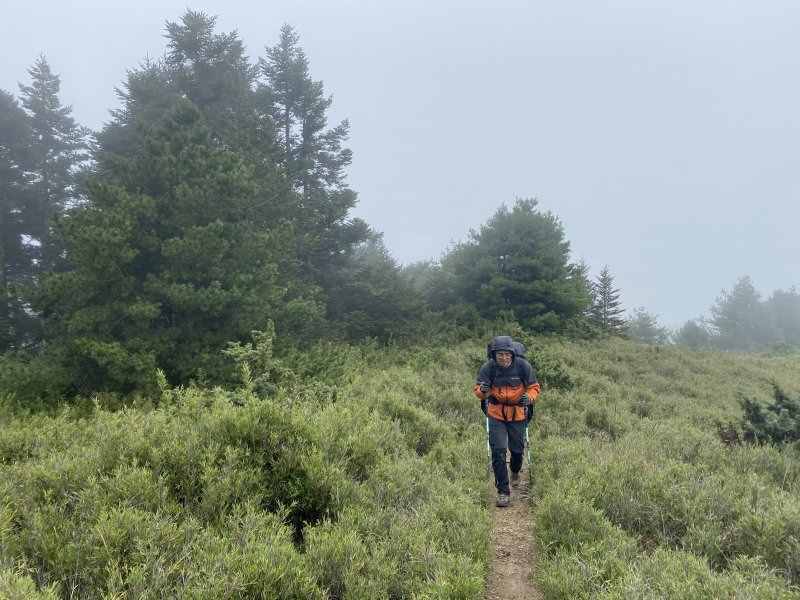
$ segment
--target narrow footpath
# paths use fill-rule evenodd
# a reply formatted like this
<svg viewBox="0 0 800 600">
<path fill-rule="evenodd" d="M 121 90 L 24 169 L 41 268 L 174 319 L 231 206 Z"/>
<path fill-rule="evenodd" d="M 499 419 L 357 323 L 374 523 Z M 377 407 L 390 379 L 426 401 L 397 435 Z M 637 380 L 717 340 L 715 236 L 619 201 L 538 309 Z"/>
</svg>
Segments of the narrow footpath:
<svg viewBox="0 0 800 600">
<path fill-rule="evenodd" d="M 543 600 L 542 592 L 533 584 L 532 577 L 535 567 L 535 548 L 533 540 L 532 521 L 529 512 L 529 483 L 527 467 L 521 474 L 519 486 L 512 489 L 511 504 L 508 508 L 498 508 L 493 505 L 496 494 L 492 477 L 490 483 L 490 499 L 492 503 L 492 526 L 490 553 L 492 560 L 487 583 L 486 600 Z"/>
</svg>

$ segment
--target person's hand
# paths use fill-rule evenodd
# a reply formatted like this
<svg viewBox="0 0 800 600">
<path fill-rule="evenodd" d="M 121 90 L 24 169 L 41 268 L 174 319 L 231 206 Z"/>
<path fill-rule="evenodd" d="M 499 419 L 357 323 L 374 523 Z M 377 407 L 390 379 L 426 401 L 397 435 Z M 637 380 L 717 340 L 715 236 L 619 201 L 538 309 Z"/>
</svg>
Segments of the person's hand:
<svg viewBox="0 0 800 600">
<path fill-rule="evenodd" d="M 519 398 L 518 402 L 519 406 L 527 407 L 531 404 L 530 400 L 526 392 Z"/>
<path fill-rule="evenodd" d="M 490 387 L 488 383 L 484 382 L 480 382 L 480 386 L 479 388 L 481 393 L 486 394 L 490 389 Z"/>
<path fill-rule="evenodd" d="M 481 403 L 481 410 L 485 416 L 488 416 L 488 401 L 486 400 L 482 400 Z"/>
</svg>

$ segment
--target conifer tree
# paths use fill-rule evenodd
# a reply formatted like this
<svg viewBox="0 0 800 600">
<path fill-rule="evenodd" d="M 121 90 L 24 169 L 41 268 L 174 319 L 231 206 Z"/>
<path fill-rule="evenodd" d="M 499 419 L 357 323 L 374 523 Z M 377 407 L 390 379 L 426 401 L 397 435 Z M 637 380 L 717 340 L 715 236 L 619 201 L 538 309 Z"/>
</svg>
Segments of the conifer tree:
<svg viewBox="0 0 800 600">
<path fill-rule="evenodd" d="M 675 344 L 687 347 L 694 350 L 706 349 L 711 347 L 713 343 L 712 335 L 701 318 L 697 320 L 689 320 L 674 334 L 673 339 Z"/>
<path fill-rule="evenodd" d="M 588 302 L 581 282 L 569 260 L 569 245 L 562 225 L 552 213 L 540 211 L 535 199 L 519 199 L 511 209 L 503 205 L 480 231 L 472 231 L 468 241 L 457 246 L 443 258 L 441 268 L 436 275 L 436 292 L 431 294 L 436 309 L 444 309 L 450 304 L 465 303 L 473 305 L 484 317 L 492 319 L 509 312 L 526 328 L 539 331 L 555 331 L 563 329 L 570 321 L 581 314 Z"/>
<path fill-rule="evenodd" d="M 731 291 L 723 290 L 716 302 L 711 308 L 712 317 L 710 322 L 716 331 L 715 340 L 721 348 L 729 350 L 738 350 L 749 351 L 763 347 L 774 339 L 774 334 L 771 330 L 771 324 L 765 307 L 749 276 L 743 276 L 735 284 Z"/>
<path fill-rule="evenodd" d="M 367 239 L 368 227 L 362 220 L 348 217 L 356 196 L 344 183 L 344 171 L 352 156 L 342 145 L 347 133 L 346 123 L 327 130 L 325 114 L 331 100 L 324 95 L 322 83 L 311 79 L 307 60 L 292 29 L 285 26 L 279 45 L 255 66 L 249 63 L 237 33 L 217 33 L 215 19 L 200 12 L 187 11 L 179 21 L 167 23 L 168 50 L 165 59 L 131 71 L 120 93 L 124 106 L 114 113 L 114 120 L 98 135 L 97 172 L 113 172 L 117 161 L 143 150 L 143 134 L 177 98 L 188 98 L 200 110 L 211 133 L 210 143 L 237 153 L 253 170 L 257 186 L 256 201 L 270 227 L 278 227 L 293 234 L 293 240 L 285 249 L 281 276 L 284 281 L 304 283 L 294 286 L 296 302 L 326 302 L 318 287 L 328 292 L 340 284 L 355 246 Z M 285 329 L 281 323 L 275 323 L 279 334 Z"/>
<path fill-rule="evenodd" d="M 214 137 L 220 142 L 258 164 L 259 168 L 271 168 L 274 163 L 274 132 L 254 90 L 258 75 L 258 68 L 246 57 L 244 45 L 236 32 L 216 32 L 216 18 L 199 11 L 187 10 L 179 21 L 167 22 L 166 33 L 168 44 L 164 65 L 172 88 L 179 94 L 189 98 L 202 113 Z"/>
<path fill-rule="evenodd" d="M 187 99 L 180 99 L 144 134 L 143 152 L 117 157 L 113 170 L 89 181 L 87 204 L 64 218 L 63 231 L 74 269 L 45 277 L 40 304 L 47 322 L 50 341 L 74 375 L 73 391 L 112 390 L 126 392 L 152 384 L 156 367 L 163 368 L 171 382 L 184 383 L 202 371 L 212 381 L 225 381 L 228 366 L 220 354 L 228 342 L 247 339 L 252 331 L 305 307 L 289 301 L 290 284 L 278 279 L 289 232 L 279 228 L 267 229 L 257 198 L 258 185 L 252 168 L 235 153 L 216 146 L 199 110 Z"/>
<path fill-rule="evenodd" d="M 626 321 L 622 317 L 624 310 L 620 297 L 621 291 L 614 287 L 614 279 L 608 267 L 604 267 L 594 283 L 593 289 L 592 318 L 595 324 L 603 331 L 610 334 L 623 334 Z"/>
<path fill-rule="evenodd" d="M 277 45 L 266 48 L 266 56 L 258 62 L 266 81 L 259 93 L 268 100 L 280 151 L 278 155 L 294 188 L 301 197 L 296 218 L 299 259 L 305 264 L 311 276 L 329 290 L 340 281 L 339 269 L 344 268 L 351 250 L 369 237 L 369 229 L 362 220 L 347 218 L 356 201 L 356 193 L 345 184 L 345 169 L 352 161 L 352 152 L 344 146 L 350 129 L 346 120 L 331 128 L 327 129 L 327 113 L 333 99 L 325 94 L 322 82 L 311 78 L 308 58 L 299 44 L 299 36 L 291 26 L 284 24 Z"/>
<path fill-rule="evenodd" d="M 625 332 L 627 336 L 635 340 L 648 344 L 663 344 L 667 342 L 669 335 L 667 329 L 659 325 L 657 317 L 644 309 L 644 307 L 639 307 L 634 309 L 633 314 L 626 324 Z"/>
<path fill-rule="evenodd" d="M 0 89 L 0 353 L 19 346 L 25 338 L 25 333 L 30 329 L 31 317 L 24 308 L 18 285 L 29 282 L 34 272 L 33 247 L 24 241 L 28 233 L 26 220 L 27 212 L 30 206 L 29 185 L 31 134 L 29 120 L 13 96 Z"/>
<path fill-rule="evenodd" d="M 402 336 L 412 330 L 422 311 L 422 295 L 404 275 L 384 244 L 380 234 L 372 234 L 369 240 L 359 245 L 347 264 L 341 285 L 331 291 L 329 298 L 329 315 L 338 328 L 350 339 L 360 339 L 371 337 L 382 339 Z"/>
<path fill-rule="evenodd" d="M 571 320 L 569 324 L 568 333 L 573 336 L 580 337 L 593 337 L 597 335 L 597 331 L 592 319 L 592 311 L 594 294 L 589 265 L 583 259 L 570 265 L 570 277 L 574 282 L 580 296 L 583 309 L 576 315 Z"/>
<path fill-rule="evenodd" d="M 774 336 L 774 342 L 800 349 L 800 293 L 794 286 L 787 290 L 775 290 L 769 299 L 763 304 Z"/>
<path fill-rule="evenodd" d="M 142 67 L 130 71 L 119 93 L 123 106 L 112 113 L 114 119 L 97 135 L 96 170 L 99 177 L 114 180 L 120 176 L 119 166 L 135 155 L 149 153 L 147 135 L 181 99 L 189 100 L 202 116 L 203 125 L 209 133 L 206 143 L 211 147 L 233 153 L 248 167 L 253 183 L 253 223 L 267 233 L 286 237 L 276 268 L 287 294 L 286 300 L 306 316 L 290 321 L 275 320 L 278 335 L 312 335 L 324 311 L 324 298 L 317 287 L 307 282 L 300 286 L 298 272 L 303 267 L 297 259 L 293 237 L 298 228 L 299 200 L 275 156 L 277 151 L 271 118 L 262 97 L 254 91 L 256 68 L 247 60 L 243 45 L 237 34 L 216 32 L 216 19 L 201 12 L 187 11 L 179 20 L 166 25 L 167 53 L 162 61 L 147 61 Z"/>
<path fill-rule="evenodd" d="M 584 316 L 588 317 L 591 313 L 591 302 L 593 291 L 593 285 L 590 276 L 590 267 L 583 259 L 570 265 L 571 277 L 578 283 L 585 298 L 585 303 Z"/>
<path fill-rule="evenodd" d="M 236 32 L 220 33 L 215 31 L 216 19 L 201 12 L 188 10 L 178 21 L 168 21 L 166 27 L 167 51 L 161 61 L 147 60 L 141 67 L 130 71 L 118 94 L 123 104 L 121 108 L 112 112 L 113 120 L 98 136 L 100 145 L 97 155 L 101 170 L 118 155 L 125 155 L 139 150 L 146 126 L 160 118 L 180 98 L 187 98 L 200 110 L 211 133 L 211 143 L 239 153 L 242 158 L 252 162 L 257 169 L 256 176 L 275 180 L 273 131 L 269 115 L 259 108 L 254 88 L 257 70 L 246 57 L 243 44 Z M 270 190 L 275 205 L 286 198 L 278 190 Z"/>
<path fill-rule="evenodd" d="M 62 105 L 59 95 L 60 89 L 60 78 L 51 69 L 46 59 L 41 55 L 28 72 L 31 78 L 31 85 L 20 85 L 22 104 L 28 115 L 32 134 L 30 175 L 31 204 L 27 213 L 29 235 L 38 242 L 37 262 L 40 272 L 47 272 L 56 267 L 63 250 L 53 232 L 53 226 L 56 220 L 70 204 L 77 200 L 76 177 L 78 168 L 88 159 L 88 130 L 78 125 L 71 115 L 72 107 Z"/>
</svg>

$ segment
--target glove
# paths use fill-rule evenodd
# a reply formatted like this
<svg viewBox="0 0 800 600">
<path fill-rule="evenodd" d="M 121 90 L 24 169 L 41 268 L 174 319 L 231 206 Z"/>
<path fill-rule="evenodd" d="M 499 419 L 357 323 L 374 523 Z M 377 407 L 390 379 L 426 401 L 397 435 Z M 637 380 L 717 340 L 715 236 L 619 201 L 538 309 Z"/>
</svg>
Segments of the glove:
<svg viewBox="0 0 800 600">
<path fill-rule="evenodd" d="M 527 406 L 526 407 L 526 423 L 530 423 L 533 419 L 535 412 L 535 405 L 532 403 Z"/>
<path fill-rule="evenodd" d="M 480 386 L 479 388 L 481 393 L 485 394 L 486 393 L 490 390 L 490 388 L 489 384 L 484 382 L 480 382 Z"/>
<path fill-rule="evenodd" d="M 530 405 L 531 403 L 527 393 L 524 393 L 518 400 L 518 405 L 521 406 L 526 407 Z"/>
<path fill-rule="evenodd" d="M 484 415 L 488 417 L 488 401 L 486 400 L 482 400 L 481 403 L 481 409 Z"/>
</svg>

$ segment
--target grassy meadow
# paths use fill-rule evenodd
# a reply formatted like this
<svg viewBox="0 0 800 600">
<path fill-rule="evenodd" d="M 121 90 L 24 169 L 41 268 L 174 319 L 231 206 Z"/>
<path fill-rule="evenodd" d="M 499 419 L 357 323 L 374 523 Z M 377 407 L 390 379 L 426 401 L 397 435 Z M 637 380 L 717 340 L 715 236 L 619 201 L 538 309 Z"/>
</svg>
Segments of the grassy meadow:
<svg viewBox="0 0 800 600">
<path fill-rule="evenodd" d="M 323 344 L 283 360 L 276 390 L 267 399 L 247 384 L 237 391 L 163 387 L 160 397 L 139 399 L 125 406 L 101 397 L 46 412 L 25 413 L 8 398 L 0 411 L 0 598 L 179 598 L 482 599 L 488 558 L 487 474 L 483 420 L 470 388 L 486 344 L 480 340 L 411 349 Z M 740 397 L 770 401 L 773 381 L 793 394 L 800 393 L 800 359 L 681 351 L 674 348 L 650 348 L 617 339 L 584 343 L 527 338 L 545 386 L 534 429 L 533 515 L 539 552 L 536 580 L 547 598 L 800 598 L 800 457 L 796 450 L 722 442 L 722 436 L 741 415 Z"/>
</svg>

